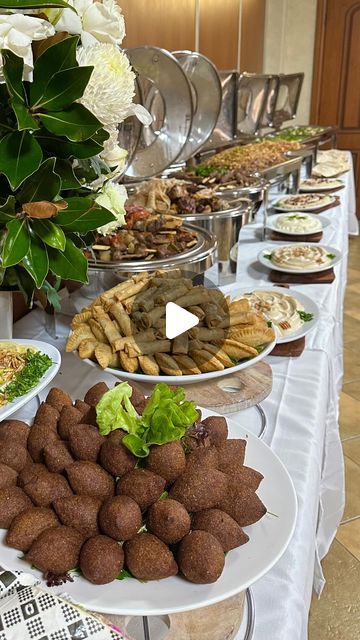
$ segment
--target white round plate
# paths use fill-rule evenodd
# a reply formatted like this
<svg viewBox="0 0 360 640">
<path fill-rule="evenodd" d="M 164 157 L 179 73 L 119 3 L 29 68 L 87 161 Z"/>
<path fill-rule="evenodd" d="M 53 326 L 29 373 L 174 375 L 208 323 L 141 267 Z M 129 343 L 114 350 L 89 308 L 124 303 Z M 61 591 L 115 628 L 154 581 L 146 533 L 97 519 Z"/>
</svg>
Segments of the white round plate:
<svg viewBox="0 0 360 640">
<path fill-rule="evenodd" d="M 297 330 L 292 334 L 284 336 L 277 333 L 277 329 L 275 325 L 272 325 L 277 335 L 276 340 L 277 344 L 288 343 L 303 337 L 315 328 L 319 322 L 320 312 L 318 305 L 308 296 L 296 290 L 291 289 L 287 289 L 283 287 L 260 286 L 258 287 L 243 288 L 232 292 L 232 296 L 239 297 L 246 293 L 250 293 L 255 290 L 258 291 L 265 291 L 289 295 L 296 299 L 304 308 L 305 312 L 313 314 L 313 320 L 306 322 Z"/>
<path fill-rule="evenodd" d="M 334 267 L 342 260 L 342 253 L 338 250 L 332 247 L 316 244 L 318 243 L 304 243 L 304 245 L 311 245 L 320 246 L 326 250 L 330 254 L 336 255 L 329 265 L 325 265 L 317 268 L 307 269 L 302 269 L 300 270 L 281 267 L 273 263 L 270 259 L 265 257 L 265 256 L 273 251 L 289 244 L 289 243 L 282 245 L 272 245 L 260 251 L 257 257 L 258 260 L 261 264 L 269 269 L 285 273 L 294 274 L 308 274 L 322 272 Z M 297 246 L 295 243 L 293 246 Z"/>
<path fill-rule="evenodd" d="M 337 189 L 344 186 L 344 181 L 337 179 L 331 179 L 331 182 L 321 184 L 322 180 L 321 178 L 312 178 L 312 180 L 316 180 L 316 183 L 312 184 L 307 184 L 305 180 L 300 183 L 299 187 L 299 191 L 304 192 L 322 192 L 334 189 Z"/>
<path fill-rule="evenodd" d="M 9 342 L 16 343 L 23 346 L 28 346 L 37 349 L 51 358 L 53 363 L 46 372 L 38 384 L 26 394 L 17 398 L 12 402 L 5 405 L 0 409 L 0 421 L 3 420 L 19 409 L 39 393 L 44 387 L 48 385 L 58 372 L 61 362 L 61 356 L 59 351 L 55 347 L 50 344 L 36 340 L 18 339 L 6 339 L 2 342 Z"/>
<path fill-rule="evenodd" d="M 288 235 L 298 236 L 309 235 L 319 232 L 326 227 L 331 224 L 330 220 L 329 220 L 319 215 L 306 214 L 313 219 L 321 223 L 322 229 L 297 232 L 293 231 L 284 231 L 277 228 L 276 225 L 277 220 L 286 216 L 298 214 L 299 216 L 305 212 L 297 211 L 291 211 L 291 212 L 279 214 L 274 214 L 268 217 L 266 227 L 269 229 L 281 234 Z"/>
<path fill-rule="evenodd" d="M 324 195 L 324 202 L 316 205 L 304 205 L 299 208 L 296 204 L 296 210 L 307 211 L 315 211 L 321 209 L 325 206 L 328 206 L 336 201 L 336 197 L 329 195 Z M 295 210 L 293 206 L 282 206 L 278 200 L 273 206 L 278 211 L 287 212 Z M 286 199 L 291 201 L 293 198 L 297 198 L 300 194 L 297 194 L 293 196 L 287 196 Z M 285 201 L 285 198 L 281 199 Z"/>
<path fill-rule="evenodd" d="M 246 438 L 247 442 L 245 464 L 259 470 L 265 476 L 257 492 L 269 512 L 257 523 L 244 528 L 250 539 L 248 543 L 228 553 L 225 560 L 225 567 L 222 575 L 216 583 L 205 585 L 193 584 L 178 576 L 158 581 L 140 582 L 135 579 L 126 579 L 99 586 L 92 584 L 80 576 L 74 578 L 74 582 L 50 589 L 51 593 L 66 593 L 76 602 L 91 610 L 122 615 L 157 615 L 182 612 L 208 606 L 226 599 L 244 590 L 258 580 L 272 568 L 286 550 L 294 530 L 297 516 L 297 501 L 294 487 L 291 478 L 280 460 L 265 443 L 253 435 L 236 421 L 230 419 L 228 422 L 230 438 Z M 0 559 L 2 565 L 11 570 L 25 571 L 41 578 L 40 573 L 19 558 L 19 551 L 6 546 L 4 542 L 5 531 L 1 530 Z M 205 409 L 201 409 L 204 416 L 219 415 Z M 41 586 L 46 589 L 44 581 Z"/>
<path fill-rule="evenodd" d="M 187 385 L 192 383 L 196 383 L 215 378 L 223 377 L 252 366 L 266 357 L 275 347 L 276 343 L 275 340 L 268 345 L 264 349 L 260 354 L 239 364 L 232 367 L 226 368 L 224 370 L 198 374 L 175 376 L 165 375 L 154 376 L 141 373 L 133 373 L 110 367 L 104 369 L 105 372 L 112 374 L 124 380 L 131 380 L 150 384 L 162 382 L 169 384 Z M 89 359 L 82 360 L 94 367 L 100 367 L 97 363 Z"/>
</svg>

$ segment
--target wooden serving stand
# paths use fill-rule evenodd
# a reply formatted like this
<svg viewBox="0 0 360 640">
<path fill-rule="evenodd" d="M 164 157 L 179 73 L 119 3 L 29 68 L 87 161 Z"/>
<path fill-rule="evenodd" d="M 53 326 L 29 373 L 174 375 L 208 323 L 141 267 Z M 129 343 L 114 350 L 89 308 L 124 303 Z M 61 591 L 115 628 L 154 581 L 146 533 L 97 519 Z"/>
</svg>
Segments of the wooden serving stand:
<svg viewBox="0 0 360 640">
<path fill-rule="evenodd" d="M 318 242 L 322 239 L 323 235 L 322 231 L 310 234 L 298 235 L 293 235 L 275 231 L 271 231 L 270 238 L 272 240 L 278 241 L 301 242 Z"/>
<path fill-rule="evenodd" d="M 331 284 L 335 279 L 334 268 L 329 269 L 315 273 L 295 274 L 285 273 L 274 270 L 271 270 L 269 274 L 269 280 L 274 283 L 281 285 L 300 284 Z"/>
</svg>

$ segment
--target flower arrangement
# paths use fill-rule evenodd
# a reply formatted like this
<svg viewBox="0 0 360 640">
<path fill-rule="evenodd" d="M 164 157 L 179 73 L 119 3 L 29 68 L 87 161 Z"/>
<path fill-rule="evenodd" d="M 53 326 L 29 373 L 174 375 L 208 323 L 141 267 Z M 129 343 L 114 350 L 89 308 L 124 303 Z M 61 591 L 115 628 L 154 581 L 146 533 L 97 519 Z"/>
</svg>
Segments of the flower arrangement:
<svg viewBox="0 0 360 640">
<path fill-rule="evenodd" d="M 100 227 L 106 234 L 123 224 L 126 189 L 115 182 L 123 170 L 126 153 L 117 143 L 117 125 L 134 112 L 145 122 L 149 123 L 149 116 L 143 108 L 131 103 L 135 92 L 135 75 L 124 52 L 119 48 L 125 33 L 123 13 L 114 0 L 0 0 L 0 289 L 20 289 L 24 294 L 28 304 L 32 304 L 35 290 L 43 290 L 51 302 L 56 303 L 55 287 L 63 278 L 87 283 L 87 261 L 82 252 L 93 238 L 92 232 Z"/>
</svg>

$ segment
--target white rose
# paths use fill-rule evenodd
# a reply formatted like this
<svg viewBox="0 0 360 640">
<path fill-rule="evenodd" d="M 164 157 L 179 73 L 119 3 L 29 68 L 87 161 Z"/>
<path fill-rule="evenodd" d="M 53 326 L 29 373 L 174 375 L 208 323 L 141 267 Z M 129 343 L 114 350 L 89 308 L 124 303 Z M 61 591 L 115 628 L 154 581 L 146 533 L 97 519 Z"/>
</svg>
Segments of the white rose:
<svg viewBox="0 0 360 640">
<path fill-rule="evenodd" d="M 0 16 L 0 49 L 7 49 L 13 52 L 17 56 L 23 59 L 24 65 L 23 80 L 32 81 L 33 64 L 32 41 L 45 39 L 51 36 L 56 32 L 54 28 L 48 21 L 21 14 L 5 14 Z M 0 60 L 0 73 L 1 75 L 2 60 Z"/>
<path fill-rule="evenodd" d="M 114 0 L 102 0 L 102 2 L 90 0 L 69 0 L 68 3 L 75 8 L 75 12 L 70 9 L 58 10 L 46 10 L 46 13 L 57 31 L 66 31 L 74 35 L 81 34 L 82 45 L 87 46 L 99 42 L 116 44 L 120 45 L 125 35 L 125 28 L 124 17 L 120 8 Z"/>
<path fill-rule="evenodd" d="M 97 229 L 103 235 L 109 235 L 125 224 L 125 210 L 124 205 L 127 198 L 127 193 L 125 187 L 122 185 L 117 184 L 113 182 L 108 182 L 103 185 L 100 193 L 97 196 L 95 200 L 99 205 L 109 210 L 115 215 L 117 219 Z"/>
</svg>

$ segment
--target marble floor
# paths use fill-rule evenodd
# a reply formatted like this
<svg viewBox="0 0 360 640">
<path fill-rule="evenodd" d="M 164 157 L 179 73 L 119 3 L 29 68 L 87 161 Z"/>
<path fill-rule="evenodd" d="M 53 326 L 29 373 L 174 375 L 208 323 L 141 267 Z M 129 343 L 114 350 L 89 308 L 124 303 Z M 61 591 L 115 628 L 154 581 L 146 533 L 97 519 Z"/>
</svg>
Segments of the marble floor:
<svg viewBox="0 0 360 640">
<path fill-rule="evenodd" d="M 350 250 L 348 274 L 348 284 L 346 292 L 344 312 L 344 375 L 340 406 L 340 431 L 344 454 L 346 479 L 346 502 L 343 520 L 328 554 L 323 562 L 324 575 L 327 581 L 321 599 L 313 597 L 309 622 L 309 640 L 359 640 L 360 636 L 360 237 L 351 237 L 350 242 Z"/>
</svg>

